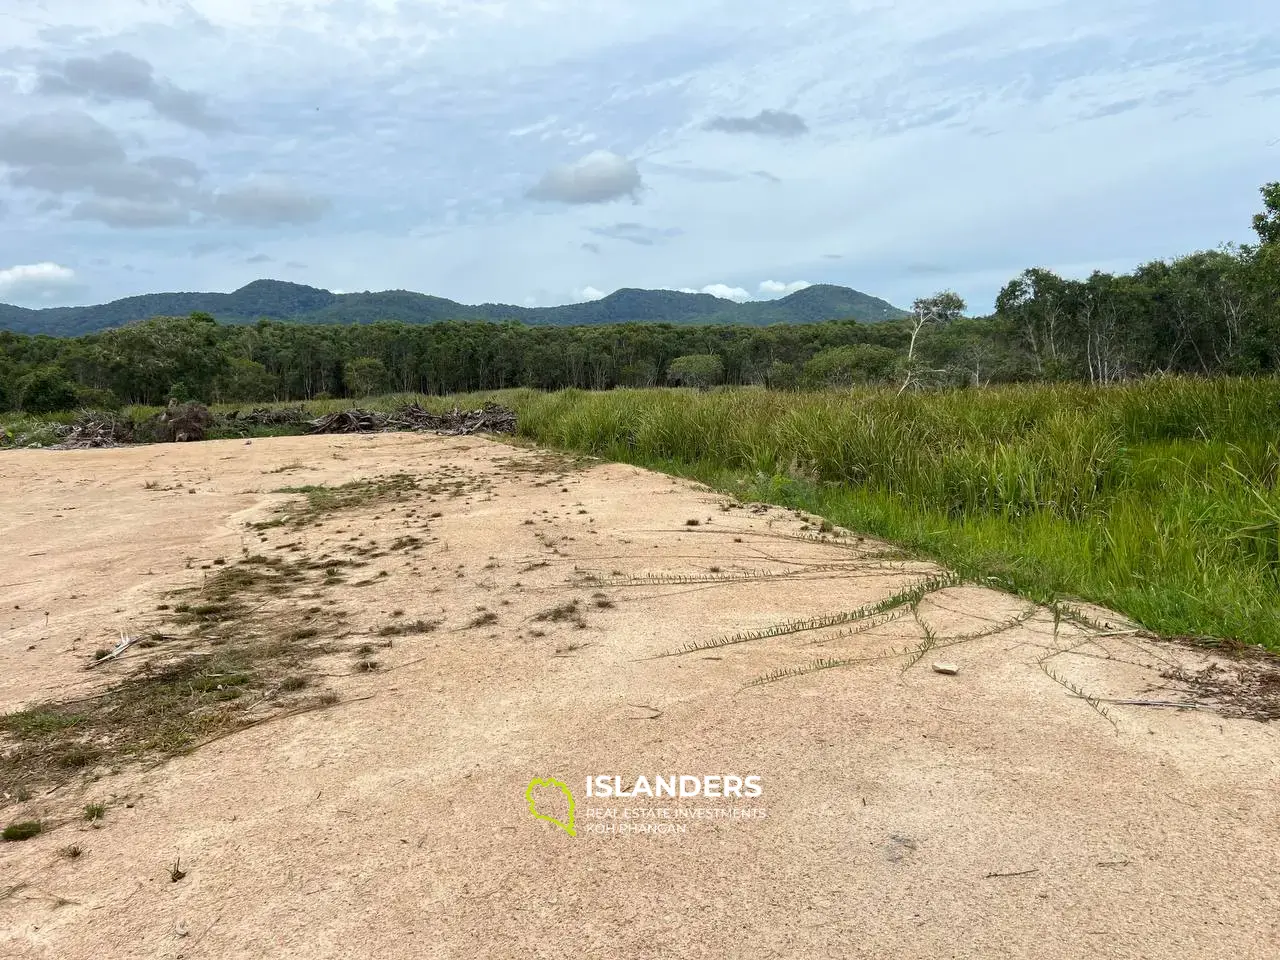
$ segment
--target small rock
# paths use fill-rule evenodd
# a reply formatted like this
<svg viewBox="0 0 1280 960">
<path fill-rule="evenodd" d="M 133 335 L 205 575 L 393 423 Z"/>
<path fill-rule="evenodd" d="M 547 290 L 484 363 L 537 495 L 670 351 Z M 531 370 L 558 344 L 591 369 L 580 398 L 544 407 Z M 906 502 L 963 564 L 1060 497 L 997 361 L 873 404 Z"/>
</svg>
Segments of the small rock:
<svg viewBox="0 0 1280 960">
<path fill-rule="evenodd" d="M 184 921 L 178 921 L 175 925 L 175 935 L 180 938 L 189 936 L 189 929 Z"/>
<path fill-rule="evenodd" d="M 955 664 L 939 662 L 935 662 L 932 666 L 933 671 L 940 674 L 949 675 L 955 675 L 959 673 L 959 666 Z"/>
</svg>

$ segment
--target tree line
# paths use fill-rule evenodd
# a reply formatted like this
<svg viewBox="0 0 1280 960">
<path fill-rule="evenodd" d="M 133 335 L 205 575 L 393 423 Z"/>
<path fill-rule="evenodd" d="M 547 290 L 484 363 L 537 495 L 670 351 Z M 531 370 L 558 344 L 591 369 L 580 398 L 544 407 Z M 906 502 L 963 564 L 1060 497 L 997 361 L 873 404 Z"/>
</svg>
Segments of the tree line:
<svg viewBox="0 0 1280 960">
<path fill-rule="evenodd" d="M 437 394 L 518 387 L 608 389 L 620 386 L 758 384 L 777 389 L 841 387 L 859 383 L 892 383 L 901 389 L 1036 380 L 1120 381 L 1162 372 L 1200 375 L 1272 373 L 1280 367 L 1280 182 L 1262 187 L 1264 209 L 1252 221 L 1259 242 L 1144 264 L 1128 274 L 1094 273 L 1085 280 L 1068 279 L 1042 268 L 1028 269 L 1003 287 L 990 317 L 964 317 L 965 302 L 949 291 L 917 300 L 909 317 L 870 324 L 847 320 L 765 326 L 640 323 L 570 327 L 531 326 L 513 322 L 447 321 L 423 325 L 396 323 L 310 325 L 264 321 L 249 325 L 220 325 L 209 314 L 161 317 L 71 339 L 0 332 L 0 409 L 32 412 L 194 399 L 237 403 L 361 396 L 391 391 Z"/>
</svg>

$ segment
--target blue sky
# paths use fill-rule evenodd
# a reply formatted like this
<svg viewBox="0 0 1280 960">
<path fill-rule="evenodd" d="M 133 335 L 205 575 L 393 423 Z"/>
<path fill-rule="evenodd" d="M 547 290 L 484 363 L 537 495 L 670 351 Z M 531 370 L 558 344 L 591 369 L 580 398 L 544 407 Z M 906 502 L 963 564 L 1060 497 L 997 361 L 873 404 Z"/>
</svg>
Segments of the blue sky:
<svg viewBox="0 0 1280 960">
<path fill-rule="evenodd" d="M 1261 183 L 1280 178 L 1280 12 L 1267 0 L 736 0 L 0 0 L 0 301 L 36 306 L 99 302 L 148 291 L 229 290 L 265 276 L 345 291 L 407 288 L 468 302 L 569 303 L 627 286 L 706 290 L 738 299 L 776 297 L 807 283 L 842 283 L 902 304 L 945 287 L 959 291 L 977 312 L 988 310 L 1001 284 L 1033 264 L 1078 276 L 1247 239 Z"/>
</svg>

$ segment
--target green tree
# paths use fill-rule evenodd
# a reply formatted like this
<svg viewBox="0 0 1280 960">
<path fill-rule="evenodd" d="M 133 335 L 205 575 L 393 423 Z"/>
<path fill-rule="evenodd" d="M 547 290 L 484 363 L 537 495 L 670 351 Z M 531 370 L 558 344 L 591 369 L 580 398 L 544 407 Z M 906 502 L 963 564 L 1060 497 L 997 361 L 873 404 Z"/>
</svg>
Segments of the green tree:
<svg viewBox="0 0 1280 960">
<path fill-rule="evenodd" d="M 807 387 L 848 387 L 858 383 L 877 382 L 886 380 L 892 376 L 899 358 L 898 352 L 892 349 L 869 344 L 857 344 L 829 348 L 821 351 L 804 365 L 804 381 Z"/>
<path fill-rule="evenodd" d="M 652 361 L 642 359 L 625 364 L 618 371 L 618 381 L 619 385 L 631 387 L 652 387 L 657 379 L 657 367 Z"/>
<path fill-rule="evenodd" d="M 85 386 L 77 386 L 75 407 L 96 410 L 118 410 L 122 405 L 118 397 L 111 390 Z"/>
<path fill-rule="evenodd" d="M 675 358 L 669 365 L 667 371 L 667 382 L 677 386 L 696 387 L 700 389 L 706 389 L 723 381 L 724 373 L 724 366 L 719 356 L 715 354 L 693 354 Z"/>
<path fill-rule="evenodd" d="M 53 365 L 44 365 L 34 368 L 18 381 L 18 408 L 29 413 L 45 413 L 71 409 L 77 404 L 77 389 L 63 368 Z"/>
<path fill-rule="evenodd" d="M 765 369 L 764 378 L 765 387 L 775 390 L 794 390 L 799 384 L 799 375 L 795 364 L 773 359 Z"/>
<path fill-rule="evenodd" d="M 250 402 L 271 400 L 276 393 L 276 380 L 262 363 L 241 357 L 229 359 L 226 368 L 219 377 L 216 390 L 221 399 L 232 402 Z"/>
<path fill-rule="evenodd" d="M 1260 189 L 1264 203 L 1264 210 L 1253 217 L 1253 227 L 1262 245 L 1280 244 L 1280 182 L 1269 182 Z"/>
<path fill-rule="evenodd" d="M 387 379 L 386 367 L 379 358 L 363 356 L 348 361 L 344 368 L 343 376 L 346 387 L 350 394 L 360 397 L 366 397 L 383 390 Z"/>
</svg>

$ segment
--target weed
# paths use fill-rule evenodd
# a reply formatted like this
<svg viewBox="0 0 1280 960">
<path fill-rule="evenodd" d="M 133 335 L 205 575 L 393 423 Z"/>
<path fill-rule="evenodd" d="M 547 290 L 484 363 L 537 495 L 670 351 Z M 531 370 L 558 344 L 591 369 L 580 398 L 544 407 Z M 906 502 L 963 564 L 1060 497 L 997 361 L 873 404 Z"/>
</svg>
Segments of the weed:
<svg viewBox="0 0 1280 960">
<path fill-rule="evenodd" d="M 11 823 L 0 832 L 0 838 L 4 841 L 15 842 L 27 840 L 39 835 L 45 830 L 42 822 L 37 820 L 28 820 Z"/>
<path fill-rule="evenodd" d="M 381 503 L 406 500 L 419 489 L 418 479 L 402 473 L 354 481 L 335 487 L 312 485 L 279 488 L 276 493 L 302 494 L 303 499 L 284 505 L 274 519 L 252 525 L 258 529 L 287 525 L 297 527 L 317 522 L 326 515 L 333 512 Z"/>
<path fill-rule="evenodd" d="M 83 819 L 91 822 L 100 820 L 105 817 L 106 807 L 103 803 L 92 803 L 86 805 L 83 809 Z"/>
<path fill-rule="evenodd" d="M 321 634 L 317 623 L 298 624 L 288 596 L 298 587 L 315 582 L 315 562 L 271 560 L 256 556 L 220 567 L 198 586 L 176 592 L 188 594 L 188 601 L 174 606 L 170 616 L 191 628 L 186 637 L 157 633 L 151 638 L 180 641 L 173 656 L 141 658 L 129 664 L 133 669 L 96 696 L 67 703 L 45 703 L 0 716 L 0 781 L 27 786 L 62 783 L 100 764 L 115 769 L 151 754 L 171 756 L 257 721 L 257 709 L 275 694 L 296 692 L 308 684 L 297 670 L 305 658 L 317 655 L 324 648 L 307 644 Z"/>
<path fill-rule="evenodd" d="M 575 620 L 579 618 L 579 601 L 573 600 L 545 610 L 535 615 L 533 619 L 540 622 L 562 622 Z"/>
<path fill-rule="evenodd" d="M 377 632 L 379 636 L 388 637 L 430 633 L 439 627 L 442 621 L 430 621 L 420 619 L 407 623 L 383 626 Z"/>
<path fill-rule="evenodd" d="M 758 640 L 823 629 L 867 620 L 903 607 L 912 607 L 926 595 L 960 583 L 960 579 L 952 574 L 929 578 L 895 593 L 884 599 L 846 612 L 787 621 L 757 630 L 746 631 L 715 639 L 687 643 L 676 651 L 659 656 L 683 655 Z"/>
<path fill-rule="evenodd" d="M 565 656 L 576 652 L 590 646 L 590 643 L 578 642 L 570 642 L 562 647 L 558 647 L 555 652 L 555 656 Z"/>
</svg>

